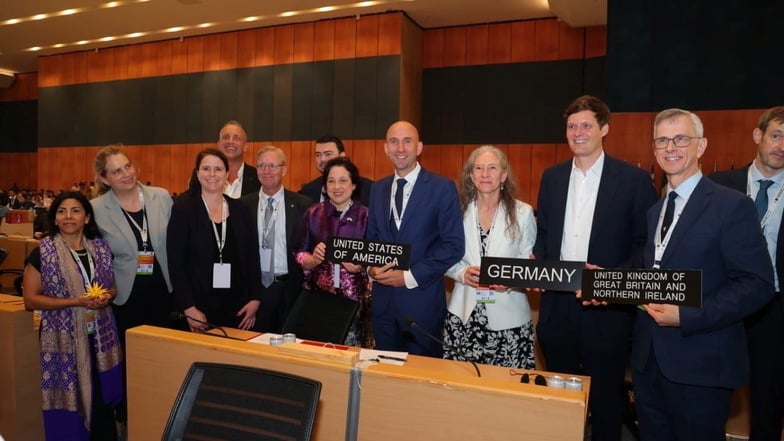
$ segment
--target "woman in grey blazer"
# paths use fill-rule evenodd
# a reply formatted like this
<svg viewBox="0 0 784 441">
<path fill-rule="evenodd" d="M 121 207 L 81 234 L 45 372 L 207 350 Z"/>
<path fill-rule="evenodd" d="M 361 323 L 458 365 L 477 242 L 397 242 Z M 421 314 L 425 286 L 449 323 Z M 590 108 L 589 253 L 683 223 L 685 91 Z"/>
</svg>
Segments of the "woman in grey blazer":
<svg viewBox="0 0 784 441">
<path fill-rule="evenodd" d="M 114 274 L 118 293 L 113 306 L 122 342 L 127 329 L 140 325 L 169 326 L 169 313 L 173 310 L 172 287 L 169 276 L 166 244 L 168 223 L 172 205 L 172 200 L 167 191 L 161 188 L 145 186 L 137 181 L 137 170 L 120 145 L 109 146 L 99 151 L 94 161 L 94 165 L 100 196 L 91 201 L 102 235 L 108 242 L 114 257 Z"/>
</svg>

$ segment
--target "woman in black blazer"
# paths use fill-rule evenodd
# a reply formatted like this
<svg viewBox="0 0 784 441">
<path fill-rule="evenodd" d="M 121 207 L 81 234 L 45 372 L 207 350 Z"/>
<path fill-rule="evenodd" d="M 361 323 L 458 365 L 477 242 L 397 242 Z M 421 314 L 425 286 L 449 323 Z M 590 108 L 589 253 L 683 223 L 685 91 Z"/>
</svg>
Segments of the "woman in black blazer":
<svg viewBox="0 0 784 441">
<path fill-rule="evenodd" d="M 216 325 L 245 329 L 254 329 L 262 291 L 256 224 L 244 204 L 223 195 L 228 173 L 228 161 L 223 153 L 215 149 L 205 149 L 197 155 L 195 166 L 196 178 L 191 180 L 188 192 L 175 199 L 168 228 L 167 249 L 169 257 L 169 268 L 178 308 L 187 316 Z M 196 333 L 208 330 L 207 325 L 188 319 L 189 328 Z"/>
</svg>

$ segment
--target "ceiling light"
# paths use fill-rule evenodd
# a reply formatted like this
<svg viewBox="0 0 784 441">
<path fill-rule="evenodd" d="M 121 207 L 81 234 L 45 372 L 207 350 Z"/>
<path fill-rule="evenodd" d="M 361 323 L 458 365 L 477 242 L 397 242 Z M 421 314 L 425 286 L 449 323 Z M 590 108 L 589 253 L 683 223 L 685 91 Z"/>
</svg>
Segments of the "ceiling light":
<svg viewBox="0 0 784 441">
<path fill-rule="evenodd" d="M 37 47 L 32 47 L 27 50 L 31 51 L 40 51 L 42 48 L 39 46 L 35 46 Z"/>
<path fill-rule="evenodd" d="M 67 9 L 59 12 L 58 15 L 63 16 L 72 15 L 77 13 L 80 11 L 77 9 Z"/>
<path fill-rule="evenodd" d="M 185 28 L 181 26 L 174 26 L 176 27 L 171 27 L 169 28 L 164 30 L 163 32 L 167 32 L 169 33 L 182 31 Z"/>
<path fill-rule="evenodd" d="M 135 38 L 140 37 L 146 34 L 142 32 L 135 32 L 125 35 L 129 38 Z"/>
<path fill-rule="evenodd" d="M 37 14 L 33 16 L 30 18 L 33 20 L 42 20 L 48 17 L 48 14 Z"/>
<path fill-rule="evenodd" d="M 284 12 L 279 14 L 280 17 L 288 17 L 293 16 L 298 14 L 298 11 L 286 11 Z"/>
</svg>

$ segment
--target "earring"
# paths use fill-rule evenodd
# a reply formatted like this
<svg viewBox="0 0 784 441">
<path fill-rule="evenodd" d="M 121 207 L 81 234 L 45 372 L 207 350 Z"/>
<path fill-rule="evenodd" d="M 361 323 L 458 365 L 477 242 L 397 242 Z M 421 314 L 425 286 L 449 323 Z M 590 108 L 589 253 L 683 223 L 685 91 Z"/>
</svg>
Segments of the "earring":
<svg viewBox="0 0 784 441">
<path fill-rule="evenodd" d="M 503 191 L 504 191 L 505 188 L 504 183 L 501 183 L 500 190 Z"/>
</svg>

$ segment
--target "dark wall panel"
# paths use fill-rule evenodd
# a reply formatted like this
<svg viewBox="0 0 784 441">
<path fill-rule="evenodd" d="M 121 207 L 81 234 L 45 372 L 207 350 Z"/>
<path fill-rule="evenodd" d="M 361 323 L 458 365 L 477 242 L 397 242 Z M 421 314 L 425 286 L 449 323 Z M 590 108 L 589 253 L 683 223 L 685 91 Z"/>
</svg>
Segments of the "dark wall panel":
<svg viewBox="0 0 784 441">
<path fill-rule="evenodd" d="M 292 110 L 292 119 L 291 138 L 295 140 L 306 140 L 311 138 L 312 128 L 313 90 L 314 86 L 313 77 L 313 63 L 303 63 L 293 65 L 292 79 L 293 83 Z"/>
<path fill-rule="evenodd" d="M 312 133 L 316 139 L 321 135 L 332 133 L 333 125 L 333 109 L 332 104 L 334 91 L 335 73 L 335 64 L 331 62 L 322 62 L 313 64 L 312 115 Z"/>
<path fill-rule="evenodd" d="M 38 103 L 34 100 L 27 101 L 0 101 L 0 152 L 35 152 L 37 147 L 37 123 Z"/>
<path fill-rule="evenodd" d="M 375 123 L 376 119 L 377 97 L 376 93 L 377 89 L 376 83 L 378 79 L 377 64 L 375 58 L 363 58 L 356 60 L 355 71 L 354 109 L 353 134 L 353 138 L 360 139 L 372 139 L 376 137 Z"/>
<path fill-rule="evenodd" d="M 343 138 L 351 138 L 341 134 L 345 133 L 353 133 L 354 109 L 355 77 L 355 71 L 356 59 L 344 59 L 335 61 L 334 80 L 334 91 L 332 100 L 333 127 L 331 132 Z"/>
<path fill-rule="evenodd" d="M 563 123 L 561 115 L 566 105 L 579 95 L 590 93 L 603 96 L 603 57 L 587 61 L 575 60 L 471 66 L 425 69 L 423 76 L 423 139 L 432 144 L 472 144 L 555 143 L 563 141 Z"/>
</svg>

